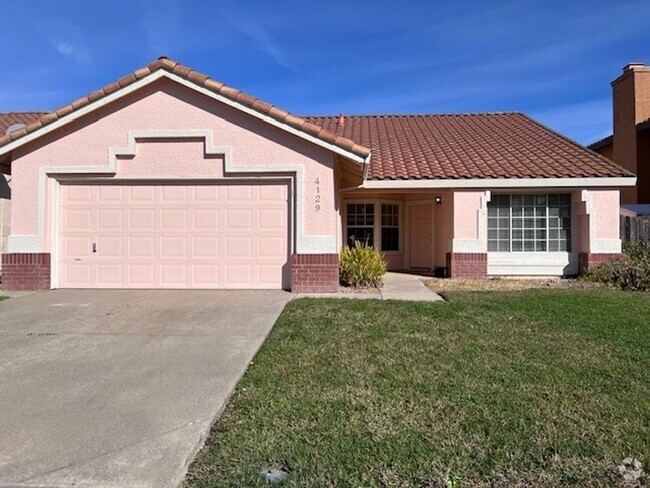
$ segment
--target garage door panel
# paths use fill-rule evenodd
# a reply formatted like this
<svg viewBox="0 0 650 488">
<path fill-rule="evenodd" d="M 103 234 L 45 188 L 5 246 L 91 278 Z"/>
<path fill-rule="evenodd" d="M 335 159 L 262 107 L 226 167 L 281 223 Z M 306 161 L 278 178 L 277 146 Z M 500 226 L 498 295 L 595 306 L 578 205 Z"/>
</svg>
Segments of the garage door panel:
<svg viewBox="0 0 650 488">
<path fill-rule="evenodd" d="M 89 204 L 92 203 L 94 193 L 92 187 L 88 186 L 76 185 L 66 187 L 66 197 L 68 202 L 72 202 L 77 203 L 85 202 Z"/>
<path fill-rule="evenodd" d="M 156 283 L 155 275 L 156 273 L 156 265 L 153 263 L 133 263 L 127 266 L 127 284 L 136 287 L 154 288 Z"/>
<path fill-rule="evenodd" d="M 67 235 L 61 239 L 60 253 L 62 257 L 67 258 L 77 258 L 75 259 L 87 258 L 90 256 L 92 249 L 92 237 L 86 236 Z"/>
<path fill-rule="evenodd" d="M 252 230 L 252 210 L 245 208 L 234 209 L 232 208 L 225 209 L 226 216 L 225 229 L 226 231 L 237 230 L 244 230 L 248 232 Z"/>
<path fill-rule="evenodd" d="M 102 263 L 97 265 L 98 278 L 105 287 L 123 287 L 124 279 L 124 266 L 120 263 Z"/>
<path fill-rule="evenodd" d="M 286 213 L 281 209 L 261 209 L 258 214 L 258 228 L 260 231 L 271 230 L 275 231 L 280 230 L 286 227 Z"/>
<path fill-rule="evenodd" d="M 285 247 L 286 243 L 281 237 L 277 236 L 260 236 L 258 239 L 258 256 L 261 258 L 274 258 L 277 263 L 277 257 L 281 255 L 282 251 Z"/>
<path fill-rule="evenodd" d="M 287 285 L 288 227 L 287 185 L 274 183 L 222 185 L 213 184 L 195 185 L 152 185 L 136 183 L 123 185 L 62 185 L 60 219 L 60 287 L 126 288 L 279 288 Z M 97 253 L 91 253 L 92 243 L 97 244 Z"/>
<path fill-rule="evenodd" d="M 219 237 L 215 236 L 195 236 L 191 241 L 193 250 L 192 253 L 192 257 L 202 259 L 200 258 L 208 259 L 213 261 L 219 257 L 219 251 L 220 247 L 219 242 Z"/>
<path fill-rule="evenodd" d="M 225 252 L 224 256 L 226 260 L 233 259 L 253 259 L 253 238 L 250 236 L 227 236 L 225 239 Z"/>
<path fill-rule="evenodd" d="M 180 230 L 184 231 L 188 230 L 188 210 L 184 209 L 169 208 L 161 210 L 161 231 L 175 231 Z"/>
<path fill-rule="evenodd" d="M 115 185 L 104 185 L 99 187 L 98 186 L 97 197 L 97 202 L 100 203 L 116 204 L 116 205 L 120 206 L 124 200 L 124 187 Z"/>
<path fill-rule="evenodd" d="M 183 288 L 188 287 L 188 265 L 180 263 L 175 264 L 160 264 L 160 286 L 166 288 Z"/>
<path fill-rule="evenodd" d="M 147 232 L 155 230 L 156 213 L 154 208 L 145 208 L 143 209 L 128 209 L 127 212 L 128 215 L 127 222 L 128 220 L 127 231 L 136 231 Z"/>
<path fill-rule="evenodd" d="M 95 227 L 94 220 L 94 212 L 92 208 L 88 207 L 89 208 L 71 208 L 64 214 L 61 220 L 61 226 L 64 231 L 78 231 L 89 232 Z"/>
<path fill-rule="evenodd" d="M 231 287 L 250 287 L 253 283 L 253 267 L 251 264 L 237 263 L 225 264 L 225 282 Z"/>
<path fill-rule="evenodd" d="M 195 264 L 191 265 L 191 270 L 193 278 L 193 283 L 195 287 L 200 288 L 208 287 L 208 288 L 221 284 L 220 275 L 220 265 L 209 263 L 211 264 Z"/>
<path fill-rule="evenodd" d="M 125 254 L 124 251 L 124 238 L 121 236 L 98 236 L 96 240 L 96 250 L 101 253 L 102 257 L 111 258 L 117 258 L 121 260 Z"/>
<path fill-rule="evenodd" d="M 72 287 L 85 288 L 91 286 L 93 282 L 93 265 L 89 262 L 73 262 L 67 264 L 62 271 L 62 281 Z"/>
<path fill-rule="evenodd" d="M 234 185 L 226 187 L 226 203 L 233 203 L 252 202 L 253 190 L 251 186 L 247 185 Z"/>
<path fill-rule="evenodd" d="M 154 259 L 156 256 L 155 252 L 156 244 L 156 240 L 155 236 L 147 235 L 149 236 L 131 236 L 127 235 L 126 238 L 128 241 L 128 258 L 147 258 Z"/>
<path fill-rule="evenodd" d="M 187 242 L 188 238 L 185 236 L 162 236 L 160 239 L 160 256 L 163 258 L 174 258 L 183 259 L 187 256 L 188 250 Z"/>
<path fill-rule="evenodd" d="M 123 230 L 123 216 L 124 210 L 120 208 L 114 208 L 110 209 L 104 208 L 100 208 L 96 210 L 97 214 L 97 226 L 100 231 L 104 230 L 108 231 L 119 230 Z"/>
<path fill-rule="evenodd" d="M 219 209 L 211 208 L 205 208 L 201 209 L 193 209 L 193 226 L 195 230 L 214 230 L 216 231 L 220 229 Z"/>
<path fill-rule="evenodd" d="M 195 203 L 216 203 L 220 201 L 221 189 L 220 187 L 212 185 L 201 185 L 195 187 L 194 194 L 194 199 Z"/>
<path fill-rule="evenodd" d="M 153 186 L 148 186 L 131 186 L 125 187 L 127 196 L 127 201 L 131 203 L 140 204 L 154 204 L 156 201 L 156 193 L 157 187 Z"/>
<path fill-rule="evenodd" d="M 169 203 L 177 203 L 184 204 L 189 201 L 189 192 L 190 188 L 186 186 L 176 185 L 171 185 L 167 186 L 164 186 L 159 189 L 162 191 L 162 201 Z"/>
</svg>

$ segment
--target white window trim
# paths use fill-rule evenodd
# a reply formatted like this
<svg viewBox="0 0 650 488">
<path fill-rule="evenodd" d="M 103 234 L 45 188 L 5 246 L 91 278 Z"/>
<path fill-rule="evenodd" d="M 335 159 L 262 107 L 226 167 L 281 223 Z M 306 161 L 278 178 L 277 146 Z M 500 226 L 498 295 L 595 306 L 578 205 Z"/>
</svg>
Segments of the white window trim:
<svg viewBox="0 0 650 488">
<path fill-rule="evenodd" d="M 374 237 L 373 242 L 374 248 L 386 255 L 402 255 L 404 247 L 404 235 L 405 231 L 403 209 L 404 206 L 402 200 L 384 199 L 366 199 L 361 198 L 357 199 L 347 199 L 343 200 L 343 206 L 342 210 L 343 218 L 343 245 L 347 245 L 348 226 L 347 221 L 347 204 L 374 204 Z M 398 205 L 399 233 L 399 239 L 398 250 L 392 251 L 381 251 L 381 204 Z"/>
</svg>

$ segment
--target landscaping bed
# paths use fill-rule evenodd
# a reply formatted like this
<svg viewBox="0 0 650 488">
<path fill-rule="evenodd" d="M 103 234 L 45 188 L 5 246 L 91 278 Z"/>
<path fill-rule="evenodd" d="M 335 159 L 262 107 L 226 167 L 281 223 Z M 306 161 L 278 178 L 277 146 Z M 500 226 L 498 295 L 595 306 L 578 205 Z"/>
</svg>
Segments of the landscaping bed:
<svg viewBox="0 0 650 488">
<path fill-rule="evenodd" d="M 272 469 L 288 477 L 280 486 L 351 487 L 484 486 L 624 486 L 619 466 L 627 458 L 637 459 L 648 472 L 650 461 L 650 332 L 648 295 L 607 289 L 539 289 L 475 293 L 450 290 L 446 304 L 316 299 L 303 299 L 290 302 L 241 382 L 203 449 L 191 467 L 186 482 L 187 487 L 270 486 L 260 472 Z"/>
</svg>

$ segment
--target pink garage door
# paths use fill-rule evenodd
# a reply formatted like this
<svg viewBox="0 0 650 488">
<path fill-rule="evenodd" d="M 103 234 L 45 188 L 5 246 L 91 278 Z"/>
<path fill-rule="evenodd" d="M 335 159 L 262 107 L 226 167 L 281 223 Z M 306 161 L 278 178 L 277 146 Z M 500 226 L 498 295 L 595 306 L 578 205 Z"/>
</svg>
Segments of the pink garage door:
<svg viewBox="0 0 650 488">
<path fill-rule="evenodd" d="M 232 184 L 224 185 L 183 185 L 111 184 L 97 185 L 61 184 L 60 213 L 59 284 L 61 288 L 278 288 L 287 287 L 288 239 L 288 193 L 286 184 Z"/>
</svg>

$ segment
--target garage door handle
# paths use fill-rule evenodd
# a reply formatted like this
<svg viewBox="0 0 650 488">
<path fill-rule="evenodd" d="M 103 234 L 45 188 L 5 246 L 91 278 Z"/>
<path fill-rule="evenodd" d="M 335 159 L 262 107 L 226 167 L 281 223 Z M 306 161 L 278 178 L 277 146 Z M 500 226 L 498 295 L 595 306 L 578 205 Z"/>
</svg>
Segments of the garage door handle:
<svg viewBox="0 0 650 488">
<path fill-rule="evenodd" d="M 97 252 L 97 248 L 96 243 L 93 243 L 92 246 L 92 252 L 95 253 Z"/>
</svg>

